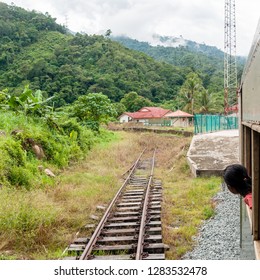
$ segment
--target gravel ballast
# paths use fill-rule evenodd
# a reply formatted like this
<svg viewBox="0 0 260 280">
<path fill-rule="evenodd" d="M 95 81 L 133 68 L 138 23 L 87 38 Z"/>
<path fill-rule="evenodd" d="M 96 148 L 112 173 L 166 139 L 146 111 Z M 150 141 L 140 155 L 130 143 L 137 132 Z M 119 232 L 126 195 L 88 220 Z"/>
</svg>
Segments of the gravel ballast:
<svg viewBox="0 0 260 280">
<path fill-rule="evenodd" d="M 238 195 L 231 194 L 223 184 L 222 187 L 222 191 L 217 194 L 214 198 L 217 204 L 216 209 L 216 214 L 210 219 L 205 222 L 201 228 L 198 237 L 196 237 L 196 245 L 194 250 L 184 255 L 183 259 L 186 260 L 192 259 L 197 260 L 236 260 L 240 259 L 240 199 Z"/>
</svg>

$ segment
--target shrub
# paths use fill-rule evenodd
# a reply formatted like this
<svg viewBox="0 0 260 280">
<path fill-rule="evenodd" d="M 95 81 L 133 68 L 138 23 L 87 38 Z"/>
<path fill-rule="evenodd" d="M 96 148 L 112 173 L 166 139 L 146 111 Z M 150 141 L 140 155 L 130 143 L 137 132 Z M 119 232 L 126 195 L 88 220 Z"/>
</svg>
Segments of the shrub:
<svg viewBox="0 0 260 280">
<path fill-rule="evenodd" d="M 54 167 L 60 168 L 67 167 L 70 163 L 82 160 L 93 145 L 97 138 L 92 131 L 81 125 L 74 119 L 68 119 L 63 114 L 63 120 L 59 119 L 55 123 L 55 127 L 50 127 L 45 120 L 39 118 L 29 117 L 25 117 L 23 114 L 17 115 L 11 112 L 0 112 L 0 117 L 3 121 L 0 125 L 0 129 L 4 131 L 5 135 L 0 138 L 0 150 L 1 154 L 0 163 L 0 184 L 5 185 L 24 186 L 27 190 L 34 186 L 42 185 L 44 181 L 42 177 L 47 176 L 39 173 L 38 165 L 47 165 L 51 164 Z M 39 145 L 43 150 L 45 157 L 39 162 L 32 148 L 33 143 Z"/>
<path fill-rule="evenodd" d="M 70 136 L 70 139 L 76 141 L 83 152 L 88 152 L 86 151 L 90 150 L 94 143 L 94 135 L 92 131 L 85 127 L 80 125 L 76 120 L 72 118 L 72 119 L 64 121 L 64 122 L 60 124 L 60 126 L 64 131 L 65 134 Z"/>
<path fill-rule="evenodd" d="M 25 167 L 19 166 L 13 166 L 10 170 L 8 174 L 8 181 L 12 184 L 10 185 L 19 186 L 23 186 L 27 189 L 29 190 L 32 186 L 33 182 L 33 175 L 31 171 Z"/>
<path fill-rule="evenodd" d="M 12 174 L 12 170 L 15 168 L 20 168 L 25 166 L 26 159 L 26 155 L 24 151 L 23 151 L 20 143 L 16 141 L 9 137 L 1 137 L 0 140 L 0 149 L 1 153 L 0 162 L 0 184 L 5 184 L 10 180 L 8 179 L 13 178 Z"/>
</svg>

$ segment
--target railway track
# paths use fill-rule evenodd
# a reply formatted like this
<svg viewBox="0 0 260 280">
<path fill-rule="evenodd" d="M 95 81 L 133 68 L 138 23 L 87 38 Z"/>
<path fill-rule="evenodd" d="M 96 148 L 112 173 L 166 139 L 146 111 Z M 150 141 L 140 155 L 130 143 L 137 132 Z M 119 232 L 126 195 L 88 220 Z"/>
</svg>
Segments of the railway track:
<svg viewBox="0 0 260 280">
<path fill-rule="evenodd" d="M 78 238 L 68 247 L 68 251 L 77 256 L 71 258 L 82 260 L 89 260 L 93 259 L 98 260 L 161 260 L 165 259 L 165 250 L 167 247 L 162 241 L 161 213 L 162 185 L 160 180 L 154 179 L 154 171 L 156 150 L 148 152 L 145 148 L 131 167 L 124 175 L 127 176 L 124 182 L 111 202 L 90 238 Z"/>
</svg>

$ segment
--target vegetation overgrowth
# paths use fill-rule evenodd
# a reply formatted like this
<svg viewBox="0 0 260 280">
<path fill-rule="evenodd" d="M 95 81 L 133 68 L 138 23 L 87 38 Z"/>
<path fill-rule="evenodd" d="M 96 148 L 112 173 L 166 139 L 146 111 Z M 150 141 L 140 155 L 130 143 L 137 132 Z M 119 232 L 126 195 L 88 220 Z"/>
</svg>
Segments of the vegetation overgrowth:
<svg viewBox="0 0 260 280">
<path fill-rule="evenodd" d="M 153 47 L 136 43 L 138 51 L 127 48 L 121 44 L 110 39 L 111 32 L 107 32 L 104 36 L 81 34 L 72 34 L 62 26 L 58 25 L 48 13 L 44 15 L 33 11 L 27 11 L 14 5 L 9 6 L 4 3 L 0 3 L 0 90 L 8 89 L 12 95 L 19 95 L 25 85 L 30 84 L 30 88 L 35 91 L 40 89 L 45 98 L 53 97 L 52 101 L 55 107 L 60 107 L 74 102 L 81 96 L 90 93 L 103 93 L 114 103 L 118 115 L 125 111 L 135 111 L 144 106 L 161 106 L 170 110 L 184 109 L 191 113 L 223 113 L 224 104 L 223 83 L 223 53 L 215 48 L 203 46 L 210 50 L 205 54 L 193 48 L 180 46 L 175 48 Z M 239 65 L 239 77 L 241 77 L 243 61 Z M 127 44 L 126 39 L 119 42 Z M 134 45 L 131 40 L 130 45 Z"/>
<path fill-rule="evenodd" d="M 77 236 L 89 236 L 92 230 L 85 226 L 96 222 L 92 220 L 91 215 L 101 217 L 101 212 L 95 208 L 99 205 L 107 205 L 122 183 L 121 175 L 130 167 L 142 149 L 146 146 L 150 149 L 157 146 L 156 177 L 163 180 L 163 239 L 165 243 L 169 245 L 170 249 L 167 253 L 167 259 L 180 259 L 185 252 L 191 249 L 194 244 L 193 238 L 197 233 L 199 227 L 204 220 L 214 215 L 214 204 L 212 200 L 213 195 L 219 190 L 220 178 L 211 178 L 197 179 L 192 177 L 186 161 L 186 154 L 191 138 L 163 134 L 145 133 L 140 134 L 121 132 L 114 132 L 109 134 L 109 142 L 107 137 L 94 146 L 81 164 L 70 166 L 53 179 L 53 184 L 47 185 L 43 188 L 39 188 L 28 191 L 21 188 L 2 188 L 0 198 L 0 210 L 1 214 L 0 223 L 0 254 L 2 259 L 57 259 L 65 256 L 64 252 L 68 244 Z"/>
<path fill-rule="evenodd" d="M 59 112 L 45 113 L 38 116 L 39 112 L 46 112 L 43 105 L 36 104 L 36 108 L 28 115 L 28 110 L 24 111 L 21 105 L 22 111 L 17 110 L 20 108 L 21 102 L 16 106 L 10 110 L 6 109 L 6 102 L 2 103 L 4 109 L 0 110 L 0 149 L 2 155 L 0 159 L 0 184 L 3 185 L 21 187 L 28 189 L 43 186 L 49 181 L 42 169 L 51 169 L 56 173 L 60 169 L 65 168 L 84 159 L 87 153 L 95 143 L 99 141 L 107 132 L 99 127 L 106 120 L 110 112 L 109 108 L 113 109 L 109 102 L 105 103 L 107 109 L 106 118 L 102 119 L 103 113 L 97 113 L 96 118 L 93 111 L 103 109 L 102 104 L 96 103 L 90 108 L 92 113 L 90 117 L 86 116 L 80 120 L 77 119 L 79 113 L 76 111 L 81 101 L 78 101 L 75 106 Z M 97 94 L 102 101 L 102 97 L 106 101 L 107 97 L 101 94 Z M 24 92 L 28 92 L 27 88 Z M 87 96 L 91 97 L 91 94 Z"/>
</svg>

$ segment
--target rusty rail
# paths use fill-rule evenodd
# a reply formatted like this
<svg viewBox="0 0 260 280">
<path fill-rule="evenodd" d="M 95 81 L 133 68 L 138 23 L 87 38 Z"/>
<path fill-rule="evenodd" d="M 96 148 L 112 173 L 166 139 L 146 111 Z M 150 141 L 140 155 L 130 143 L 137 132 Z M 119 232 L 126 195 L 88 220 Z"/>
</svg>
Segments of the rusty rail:
<svg viewBox="0 0 260 280">
<path fill-rule="evenodd" d="M 73 243 L 70 251 L 77 250 L 75 259 L 85 260 L 94 259 L 119 259 L 123 260 L 132 259 L 140 260 L 147 259 L 165 259 L 164 251 L 167 247 L 162 243 L 161 222 L 161 181 L 153 178 L 156 151 L 154 149 L 152 157 L 147 157 L 152 153 L 144 149 L 140 154 L 138 158 L 125 174 L 129 173 L 124 182 L 107 208 L 90 239 L 84 238 L 80 238 Z"/>
<path fill-rule="evenodd" d="M 147 187 L 145 192 L 145 196 L 142 214 L 142 216 L 139 234 L 138 242 L 137 246 L 137 250 L 135 259 L 137 260 L 141 260 L 143 257 L 144 240 L 145 236 L 145 230 L 148 218 L 148 203 L 149 197 L 150 187 L 152 183 L 153 174 L 154 170 L 155 158 L 155 154 L 156 150 L 154 150 L 154 154 L 153 154 L 151 170 Z"/>
</svg>

